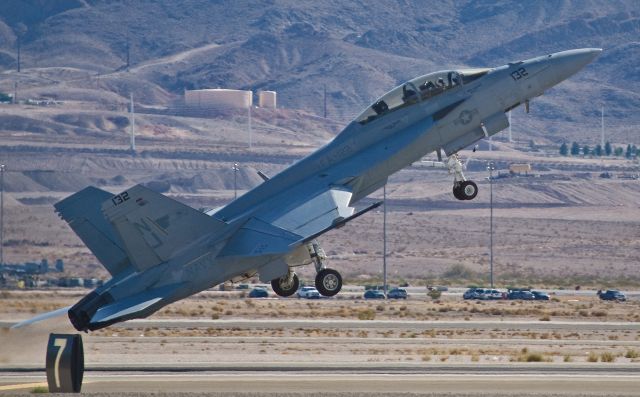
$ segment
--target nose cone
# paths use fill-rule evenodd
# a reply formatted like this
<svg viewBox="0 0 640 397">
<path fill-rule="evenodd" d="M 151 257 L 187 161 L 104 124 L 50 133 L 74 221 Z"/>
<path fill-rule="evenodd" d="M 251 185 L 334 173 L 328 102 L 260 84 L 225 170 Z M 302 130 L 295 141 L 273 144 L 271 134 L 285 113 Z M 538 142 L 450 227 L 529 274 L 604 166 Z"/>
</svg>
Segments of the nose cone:
<svg viewBox="0 0 640 397">
<path fill-rule="evenodd" d="M 598 56 L 602 53 L 602 49 L 598 48 L 585 48 L 583 49 L 578 49 L 561 52 L 552 55 L 552 58 L 555 58 L 563 64 L 568 71 L 573 71 L 569 74 L 574 74 L 585 66 L 590 63 Z"/>
<path fill-rule="evenodd" d="M 542 60 L 540 64 L 544 70 L 540 75 L 538 79 L 542 86 L 541 88 L 546 89 L 551 87 L 575 74 L 592 61 L 602 52 L 602 49 L 596 48 L 583 48 L 555 53 L 539 59 Z"/>
</svg>

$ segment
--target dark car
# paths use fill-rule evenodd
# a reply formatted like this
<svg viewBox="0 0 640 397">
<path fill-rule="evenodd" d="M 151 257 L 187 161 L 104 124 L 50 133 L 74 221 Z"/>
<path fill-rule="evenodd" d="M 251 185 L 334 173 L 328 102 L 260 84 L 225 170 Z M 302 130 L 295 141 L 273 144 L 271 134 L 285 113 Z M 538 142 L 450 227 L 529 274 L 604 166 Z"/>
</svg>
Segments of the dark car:
<svg viewBox="0 0 640 397">
<path fill-rule="evenodd" d="M 268 297 L 268 291 L 262 288 L 255 288 L 250 291 L 249 296 L 251 298 L 264 298 Z"/>
<path fill-rule="evenodd" d="M 601 300 L 618 301 L 626 301 L 626 298 L 624 294 L 617 290 L 607 290 L 606 292 L 598 291 L 598 295 Z"/>
<path fill-rule="evenodd" d="M 364 293 L 364 298 L 367 299 L 385 299 L 385 294 L 384 296 L 383 292 L 376 290 L 369 290 Z"/>
<path fill-rule="evenodd" d="M 405 289 L 399 288 L 393 288 L 388 292 L 387 297 L 390 299 L 407 299 L 407 293 Z"/>
<path fill-rule="evenodd" d="M 533 294 L 535 300 L 550 300 L 550 296 L 545 292 L 541 291 L 534 291 L 536 290 L 530 292 Z"/>
<path fill-rule="evenodd" d="M 529 291 L 521 290 L 513 290 L 508 293 L 507 298 L 507 299 L 514 300 L 534 300 L 535 298 L 533 294 Z"/>
</svg>

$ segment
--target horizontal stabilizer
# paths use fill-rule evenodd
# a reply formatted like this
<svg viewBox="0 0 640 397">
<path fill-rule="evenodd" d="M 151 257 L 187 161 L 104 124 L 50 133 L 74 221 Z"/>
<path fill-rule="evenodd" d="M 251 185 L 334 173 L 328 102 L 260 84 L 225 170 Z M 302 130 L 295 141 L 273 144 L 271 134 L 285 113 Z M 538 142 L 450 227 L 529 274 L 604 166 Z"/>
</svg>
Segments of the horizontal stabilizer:
<svg viewBox="0 0 640 397">
<path fill-rule="evenodd" d="M 99 329 L 114 323 L 135 318 L 143 318 L 154 312 L 158 307 L 167 303 L 162 301 L 168 301 L 170 302 L 175 300 L 175 292 L 179 290 L 183 284 L 174 284 L 145 291 L 127 298 L 119 300 L 98 309 L 92 317 L 88 328 L 91 330 Z"/>
<path fill-rule="evenodd" d="M 54 205 L 56 211 L 69 225 L 107 270 L 113 276 L 130 267 L 131 263 L 124 249 L 124 245 L 109 222 L 105 218 L 101 209 L 101 203 L 111 198 L 113 194 L 92 186 L 90 186 L 62 200 Z"/>
<path fill-rule="evenodd" d="M 134 267 L 141 271 L 165 262 L 188 246 L 207 235 L 222 230 L 226 224 L 204 213 L 140 185 L 137 185 L 113 197 L 102 204 L 102 210 L 105 216 L 114 228 L 124 244 L 124 248 Z"/>
</svg>

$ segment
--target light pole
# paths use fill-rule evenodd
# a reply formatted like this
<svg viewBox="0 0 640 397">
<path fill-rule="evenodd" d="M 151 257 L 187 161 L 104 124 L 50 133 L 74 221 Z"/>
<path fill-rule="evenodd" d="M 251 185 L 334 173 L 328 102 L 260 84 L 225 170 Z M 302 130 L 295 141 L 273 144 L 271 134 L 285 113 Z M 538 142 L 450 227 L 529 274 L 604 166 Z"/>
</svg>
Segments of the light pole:
<svg viewBox="0 0 640 397">
<path fill-rule="evenodd" d="M 486 167 L 489 172 L 490 194 L 490 284 L 492 289 L 494 288 L 493 265 L 493 185 L 492 174 L 495 169 L 495 165 L 491 160 Z"/>
<path fill-rule="evenodd" d="M 386 182 L 383 188 L 383 284 L 384 294 L 387 298 L 387 265 L 386 260 L 387 256 L 386 245 L 386 214 L 387 216 L 386 209 Z"/>
<path fill-rule="evenodd" d="M 5 165 L 0 163 L 0 265 L 4 265 L 3 248 L 3 227 L 4 217 L 3 213 L 4 201 L 4 179 Z"/>
<path fill-rule="evenodd" d="M 233 168 L 232 168 L 234 172 L 234 201 L 237 197 L 237 172 L 239 169 L 238 164 L 236 163 L 234 163 Z"/>
</svg>

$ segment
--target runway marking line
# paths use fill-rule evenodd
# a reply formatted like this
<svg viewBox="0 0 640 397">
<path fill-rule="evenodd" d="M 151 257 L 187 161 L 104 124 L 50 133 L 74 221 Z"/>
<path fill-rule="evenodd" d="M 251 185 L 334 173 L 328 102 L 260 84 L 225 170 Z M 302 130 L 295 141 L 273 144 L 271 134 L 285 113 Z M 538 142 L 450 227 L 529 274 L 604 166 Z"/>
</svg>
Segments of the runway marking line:
<svg viewBox="0 0 640 397">
<path fill-rule="evenodd" d="M 49 385 L 46 383 L 27 383 L 23 384 L 19 384 L 11 385 L 0 386 L 0 391 L 17 390 L 27 388 L 44 387 L 42 386 L 46 387 Z"/>
<path fill-rule="evenodd" d="M 44 387 L 48 387 L 48 383 L 44 382 L 39 382 L 41 383 L 28 383 L 20 384 L 8 385 L 0 386 L 0 391 L 6 391 L 23 389 L 27 388 Z M 88 381 L 90 382 L 84 381 L 82 385 L 92 383 L 94 382 Z"/>
</svg>

